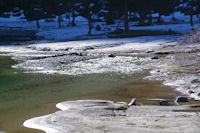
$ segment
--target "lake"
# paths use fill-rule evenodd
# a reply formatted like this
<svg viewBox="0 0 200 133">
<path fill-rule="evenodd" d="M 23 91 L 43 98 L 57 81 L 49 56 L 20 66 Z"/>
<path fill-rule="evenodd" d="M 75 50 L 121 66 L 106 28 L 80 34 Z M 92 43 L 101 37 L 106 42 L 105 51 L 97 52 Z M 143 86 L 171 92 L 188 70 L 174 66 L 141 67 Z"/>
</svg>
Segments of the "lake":
<svg viewBox="0 0 200 133">
<path fill-rule="evenodd" d="M 62 75 L 29 74 L 25 73 L 21 70 L 12 69 L 10 66 L 17 63 L 9 57 L 0 56 L 0 131 L 4 131 L 8 133 L 39 133 L 43 131 L 34 130 L 23 127 L 23 122 L 27 119 L 52 113 L 57 110 L 55 106 L 57 103 L 68 100 L 85 99 L 101 99 L 117 101 L 125 101 L 129 102 L 133 98 L 137 98 L 137 102 L 143 104 L 153 104 L 157 105 L 158 103 L 154 101 L 149 101 L 146 99 L 155 98 L 164 98 L 173 101 L 175 93 L 174 89 L 162 85 L 162 82 L 158 81 L 153 81 L 143 80 L 143 77 L 149 74 L 147 71 L 142 73 L 129 75 L 113 73 L 99 74 L 93 74 L 76 76 Z"/>
</svg>

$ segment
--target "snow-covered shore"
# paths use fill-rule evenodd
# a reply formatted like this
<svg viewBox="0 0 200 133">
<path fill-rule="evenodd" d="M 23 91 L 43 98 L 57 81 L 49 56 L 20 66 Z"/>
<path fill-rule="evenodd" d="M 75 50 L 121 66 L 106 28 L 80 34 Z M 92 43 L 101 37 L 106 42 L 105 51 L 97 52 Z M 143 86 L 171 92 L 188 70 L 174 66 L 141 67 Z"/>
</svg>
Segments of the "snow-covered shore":
<svg viewBox="0 0 200 133">
<path fill-rule="evenodd" d="M 12 56 L 13 60 L 14 59 L 20 62 L 12 67 L 25 70 L 28 72 L 33 72 L 53 74 L 55 73 L 60 74 L 76 75 L 83 74 L 97 73 L 116 72 L 130 74 L 141 71 L 145 69 L 150 69 L 155 61 L 150 59 L 150 57 L 136 57 L 137 54 L 144 53 L 156 49 L 165 45 L 175 45 L 177 40 L 178 36 L 150 36 L 146 37 L 125 38 L 117 39 L 97 39 L 77 41 L 73 41 L 53 43 L 49 43 L 33 44 L 21 46 L 0 46 L 0 52 Z M 114 58 L 108 56 L 108 55 L 114 53 L 117 55 L 121 55 Z M 131 54 L 128 56 L 121 56 L 122 53 Z"/>
</svg>

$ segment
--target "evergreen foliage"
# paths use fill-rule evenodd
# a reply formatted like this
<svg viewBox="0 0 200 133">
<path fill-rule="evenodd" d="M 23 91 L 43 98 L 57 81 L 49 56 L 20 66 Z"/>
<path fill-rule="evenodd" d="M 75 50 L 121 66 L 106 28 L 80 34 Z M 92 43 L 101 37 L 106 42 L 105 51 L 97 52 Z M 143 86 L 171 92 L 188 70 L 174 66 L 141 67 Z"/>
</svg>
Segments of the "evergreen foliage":
<svg viewBox="0 0 200 133">
<path fill-rule="evenodd" d="M 12 11 L 15 16 L 20 16 L 20 10 L 22 10 L 25 16 L 28 21 L 37 21 L 37 28 L 40 28 L 39 20 L 44 19 L 48 19 L 57 18 L 58 22 L 58 27 L 62 29 L 62 18 L 65 17 L 69 19 L 68 24 L 74 26 L 76 25 L 75 22 L 77 16 L 81 16 L 87 19 L 88 23 L 88 34 L 92 33 L 93 26 L 95 22 L 99 21 L 100 22 L 106 22 L 106 24 L 113 24 L 118 20 L 123 21 L 124 25 L 124 31 L 129 33 L 129 21 L 138 21 L 140 25 L 150 25 L 155 22 L 162 23 L 162 17 L 163 15 L 167 16 L 172 15 L 172 18 L 175 19 L 173 13 L 179 11 L 186 15 L 190 15 L 190 20 L 192 29 L 194 29 L 193 19 L 193 15 L 200 15 L 200 0 L 0 0 L 0 16 L 7 17 L 11 16 L 10 15 Z M 153 17 L 153 14 L 158 14 L 157 18 Z"/>
</svg>

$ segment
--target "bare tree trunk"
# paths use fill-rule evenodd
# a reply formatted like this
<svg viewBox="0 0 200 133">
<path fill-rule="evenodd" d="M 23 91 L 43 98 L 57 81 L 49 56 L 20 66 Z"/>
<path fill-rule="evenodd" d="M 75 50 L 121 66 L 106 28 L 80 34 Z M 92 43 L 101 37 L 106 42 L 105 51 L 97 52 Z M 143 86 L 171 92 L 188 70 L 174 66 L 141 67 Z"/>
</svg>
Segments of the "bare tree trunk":
<svg viewBox="0 0 200 133">
<path fill-rule="evenodd" d="M 71 16 L 69 16 L 69 20 L 68 25 L 70 25 L 71 21 L 70 17 L 71 19 Z"/>
<path fill-rule="evenodd" d="M 88 15 L 88 26 L 89 28 L 88 35 L 91 35 L 92 29 L 93 28 L 92 25 L 92 18 L 91 13 L 89 9 L 90 8 L 87 9 Z"/>
<path fill-rule="evenodd" d="M 37 29 L 39 29 L 40 28 L 39 21 L 38 19 L 36 20 L 37 24 Z"/>
<path fill-rule="evenodd" d="M 75 17 L 73 15 L 72 24 L 71 22 L 72 26 L 73 26 L 77 25 L 75 23 Z"/>
<path fill-rule="evenodd" d="M 128 19 L 128 0 L 124 0 L 124 22 L 125 32 L 129 32 L 129 28 Z"/>
<path fill-rule="evenodd" d="M 75 26 L 75 13 L 73 8 L 72 12 L 72 16 L 73 18 L 71 24 L 73 26 Z"/>
<path fill-rule="evenodd" d="M 175 19 L 175 16 L 173 11 L 172 15 L 172 19 Z"/>
<path fill-rule="evenodd" d="M 149 24 L 152 25 L 152 13 L 150 11 L 149 18 Z"/>
<path fill-rule="evenodd" d="M 192 0 L 192 5 L 191 9 L 190 18 L 191 30 L 194 31 L 195 30 L 193 21 L 194 7 L 194 0 Z"/>
<path fill-rule="evenodd" d="M 92 24 L 91 17 L 89 17 L 88 22 L 89 26 L 88 24 L 89 28 L 88 34 L 91 35 L 92 28 Z"/>
<path fill-rule="evenodd" d="M 190 18 L 191 30 L 194 31 L 195 30 L 193 20 L 193 15 L 191 13 Z"/>
<path fill-rule="evenodd" d="M 67 25 L 70 25 L 71 23 L 71 18 L 70 20 L 71 16 L 71 13 L 68 14 L 70 15 L 66 15 L 66 19 L 68 19 Z"/>
<path fill-rule="evenodd" d="M 145 19 L 143 15 L 141 14 L 139 14 L 139 23 L 140 25 L 144 25 L 144 21 Z"/>
<path fill-rule="evenodd" d="M 59 28 L 63 27 L 61 25 L 61 16 L 58 16 L 58 22 Z"/>
<path fill-rule="evenodd" d="M 157 23 L 160 23 L 161 21 L 161 17 L 160 12 L 158 18 Z"/>
</svg>

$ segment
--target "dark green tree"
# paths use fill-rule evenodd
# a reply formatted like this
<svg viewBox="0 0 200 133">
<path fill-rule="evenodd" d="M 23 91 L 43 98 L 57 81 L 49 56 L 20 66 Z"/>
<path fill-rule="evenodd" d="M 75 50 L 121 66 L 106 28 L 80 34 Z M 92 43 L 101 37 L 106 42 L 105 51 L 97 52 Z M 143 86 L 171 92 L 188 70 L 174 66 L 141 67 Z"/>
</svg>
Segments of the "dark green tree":
<svg viewBox="0 0 200 133">
<path fill-rule="evenodd" d="M 174 7 L 175 9 L 174 5 L 175 7 L 174 2 L 177 0 L 150 0 L 154 3 L 152 4 L 153 6 L 153 11 L 154 13 L 158 13 L 159 15 L 157 22 L 160 23 L 161 21 L 161 16 L 163 15 L 168 16 L 172 14 L 175 10 Z"/>
<path fill-rule="evenodd" d="M 179 0 L 172 0 L 172 19 L 175 19 L 174 13 L 177 11 L 179 11 L 179 6 L 181 3 L 181 1 Z"/>
<path fill-rule="evenodd" d="M 75 23 L 76 16 L 77 18 L 78 14 L 79 16 L 78 11 L 80 7 L 79 1 L 77 0 L 65 0 L 66 5 L 65 3 L 66 6 L 67 4 L 69 11 L 68 13 L 70 14 L 69 17 L 69 18 L 72 17 L 72 21 L 69 23 L 73 26 L 77 25 Z"/>
<path fill-rule="evenodd" d="M 131 4 L 131 0 L 108 0 L 107 2 L 108 16 L 113 18 L 114 19 L 123 19 L 124 23 L 124 28 L 125 32 L 128 32 L 129 30 L 129 23 L 128 25 L 129 19 L 128 15 L 130 10 L 130 9 L 132 5 Z"/>
<path fill-rule="evenodd" d="M 6 12 L 9 12 L 13 10 L 14 7 L 15 9 L 16 5 L 16 1 L 14 0 L 0 0 L 0 16 L 4 16 L 2 17 L 7 16 L 11 15 L 9 14 L 5 15 Z"/>
<path fill-rule="evenodd" d="M 79 11 L 80 15 L 87 19 L 88 21 L 88 28 L 89 26 L 88 34 L 91 35 L 92 30 L 94 21 L 93 21 L 94 19 L 93 18 L 96 13 L 97 15 L 97 12 L 100 12 L 100 9 L 98 5 L 98 0 L 81 0 L 79 4 L 80 4 L 80 8 Z"/>
<path fill-rule="evenodd" d="M 148 0 L 134 0 L 132 5 L 135 5 L 131 7 L 132 9 L 133 10 L 138 13 L 139 17 L 139 23 L 140 25 L 144 25 L 146 23 L 144 22 L 147 17 L 148 14 L 151 14 L 152 8 L 151 3 L 149 6 L 149 2 L 147 5 Z M 151 18 L 149 18 L 149 21 L 152 21 L 151 20 Z M 152 16 L 150 15 L 149 15 L 150 17 Z M 150 23 L 151 23 L 151 22 L 148 22 Z"/>
<path fill-rule="evenodd" d="M 182 10 L 180 11 L 186 15 L 190 15 L 190 20 L 191 30 L 195 30 L 194 25 L 193 19 L 193 15 L 195 15 L 199 14 L 199 9 L 200 11 L 199 4 L 199 0 L 181 0 L 181 4 L 179 5 L 181 5 L 179 9 Z"/>
<path fill-rule="evenodd" d="M 62 23 L 62 19 L 61 16 L 68 11 L 69 11 L 69 2 L 68 2 L 65 0 L 46 0 L 45 3 L 44 10 L 46 11 L 46 15 L 47 19 L 49 17 L 53 18 L 57 17 L 58 19 L 58 27 L 61 28 L 62 26 L 61 21 Z"/>
<path fill-rule="evenodd" d="M 40 27 L 39 20 L 43 19 L 44 17 L 45 19 L 45 12 L 43 6 L 44 8 L 44 1 L 46 0 L 23 0 L 21 3 L 20 7 L 21 7 L 22 10 L 23 8 L 25 17 L 28 21 L 36 21 L 37 25 L 38 30 Z"/>
</svg>

